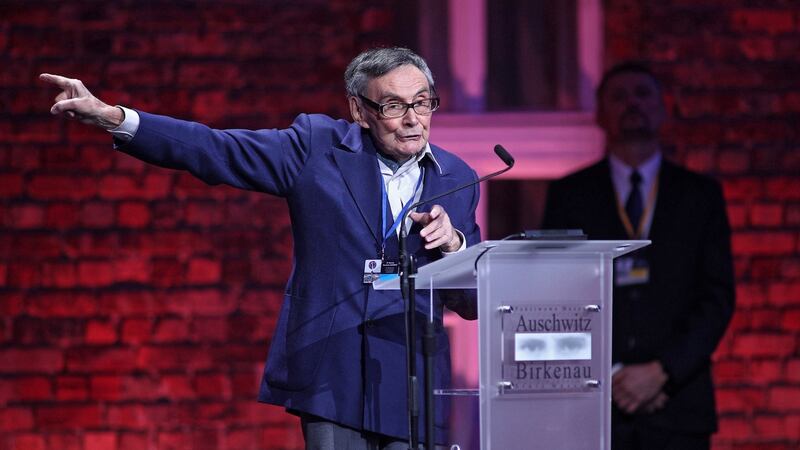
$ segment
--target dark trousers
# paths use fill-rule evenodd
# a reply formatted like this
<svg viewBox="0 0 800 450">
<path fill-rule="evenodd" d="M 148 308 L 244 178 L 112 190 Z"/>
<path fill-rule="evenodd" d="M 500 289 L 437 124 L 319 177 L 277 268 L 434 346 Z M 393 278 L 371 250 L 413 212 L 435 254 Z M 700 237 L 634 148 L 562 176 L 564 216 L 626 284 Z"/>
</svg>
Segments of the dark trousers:
<svg viewBox="0 0 800 450">
<path fill-rule="evenodd" d="M 303 414 L 300 416 L 302 430 L 306 445 L 306 450 L 408 450 L 408 442 L 384 435 L 349 428 L 314 416 Z"/>
<path fill-rule="evenodd" d="M 705 433 L 683 433 L 646 426 L 639 421 L 633 420 L 617 420 L 613 422 L 611 443 L 612 450 L 710 450 L 710 435 Z"/>
</svg>

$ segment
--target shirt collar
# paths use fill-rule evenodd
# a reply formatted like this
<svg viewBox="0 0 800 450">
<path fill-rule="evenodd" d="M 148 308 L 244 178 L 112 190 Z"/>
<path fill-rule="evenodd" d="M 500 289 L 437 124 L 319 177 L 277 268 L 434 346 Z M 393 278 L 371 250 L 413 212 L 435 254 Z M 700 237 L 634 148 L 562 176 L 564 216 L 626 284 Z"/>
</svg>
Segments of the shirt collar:
<svg viewBox="0 0 800 450">
<path fill-rule="evenodd" d="M 639 165 L 636 169 L 646 183 L 656 178 L 661 163 L 662 155 L 660 151 L 657 151 L 649 158 Z M 613 154 L 609 154 L 609 162 L 611 167 L 612 175 L 615 179 L 626 180 L 630 179 L 630 176 L 634 169 Z"/>
<path fill-rule="evenodd" d="M 412 166 L 421 164 L 426 155 L 432 161 L 437 168 L 438 171 L 441 175 L 442 170 L 428 142 L 426 146 L 418 153 L 397 168 L 394 172 L 381 153 L 378 157 L 379 164 L 382 170 L 385 169 L 391 173 L 398 174 L 406 171 Z"/>
</svg>

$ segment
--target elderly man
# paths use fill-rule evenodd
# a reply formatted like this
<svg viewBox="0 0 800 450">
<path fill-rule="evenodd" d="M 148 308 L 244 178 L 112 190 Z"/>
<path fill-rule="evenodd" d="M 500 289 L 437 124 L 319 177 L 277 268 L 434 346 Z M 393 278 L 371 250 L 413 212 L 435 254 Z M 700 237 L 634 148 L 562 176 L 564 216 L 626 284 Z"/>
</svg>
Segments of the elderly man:
<svg viewBox="0 0 800 450">
<path fill-rule="evenodd" d="M 404 304 L 396 291 L 375 291 L 371 286 L 376 266 L 391 266 L 398 258 L 398 232 L 403 211 L 412 203 L 476 179 L 475 172 L 456 156 L 428 142 L 432 114 L 439 106 L 431 73 L 423 58 L 402 47 L 366 50 L 352 61 L 345 72 L 347 99 L 354 124 L 326 116 L 301 114 L 289 128 L 277 130 L 214 130 L 203 125 L 106 104 L 94 97 L 80 81 L 43 73 L 40 78 L 62 89 L 50 111 L 111 131 L 116 149 L 158 166 L 188 171 L 209 184 L 224 184 L 285 197 L 289 207 L 294 239 L 294 268 L 288 283 L 258 395 L 259 401 L 279 405 L 300 416 L 308 449 L 388 449 L 407 448 L 403 440 L 408 436 Z M 474 187 L 443 198 L 439 204 L 410 213 L 408 247 L 421 265 L 480 241 L 474 214 L 480 192 Z M 441 325 L 442 307 L 440 301 L 435 311 L 437 325 L 435 387 L 449 385 L 449 344 Z M 443 299 L 447 306 L 467 318 L 475 318 L 475 303 L 465 298 Z M 435 421 L 437 442 L 446 442 L 447 405 L 439 400 Z M 427 314 L 428 297 L 420 292 L 416 306 L 417 314 Z M 420 354 L 417 367 L 423 367 Z"/>
<path fill-rule="evenodd" d="M 617 369 L 612 380 L 612 448 L 618 450 L 697 450 L 709 448 L 711 434 L 717 427 L 711 371 L 711 356 L 723 335 L 734 309 L 734 288 L 729 228 L 722 192 L 717 182 L 686 170 L 662 158 L 659 131 L 666 115 L 659 82 L 647 67 L 637 63 L 626 63 L 614 67 L 605 74 L 597 92 L 597 121 L 606 134 L 607 157 L 595 164 L 552 184 L 549 190 L 544 222 L 546 228 L 582 228 L 590 239 L 651 239 L 651 246 L 615 262 L 613 321 L 613 360 Z"/>
</svg>

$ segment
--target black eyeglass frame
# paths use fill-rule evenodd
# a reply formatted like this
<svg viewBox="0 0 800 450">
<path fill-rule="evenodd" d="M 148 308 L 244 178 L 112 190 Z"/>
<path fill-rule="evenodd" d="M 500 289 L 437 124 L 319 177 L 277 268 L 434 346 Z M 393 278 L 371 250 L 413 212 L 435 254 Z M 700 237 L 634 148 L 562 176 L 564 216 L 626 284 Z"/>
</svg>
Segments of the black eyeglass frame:
<svg viewBox="0 0 800 450">
<path fill-rule="evenodd" d="M 396 101 L 392 101 L 388 103 L 378 103 L 368 98 L 361 94 L 357 95 L 364 103 L 377 111 L 382 118 L 397 118 L 405 116 L 408 112 L 409 109 L 413 109 L 416 114 L 427 116 L 430 115 L 440 107 L 440 97 L 431 97 L 415 101 L 415 102 L 408 103 Z M 384 113 L 384 108 L 390 105 L 403 105 L 405 109 L 402 114 L 395 116 L 390 116 Z M 431 102 L 430 109 L 428 112 L 421 112 L 417 111 L 416 106 L 429 101 Z"/>
</svg>

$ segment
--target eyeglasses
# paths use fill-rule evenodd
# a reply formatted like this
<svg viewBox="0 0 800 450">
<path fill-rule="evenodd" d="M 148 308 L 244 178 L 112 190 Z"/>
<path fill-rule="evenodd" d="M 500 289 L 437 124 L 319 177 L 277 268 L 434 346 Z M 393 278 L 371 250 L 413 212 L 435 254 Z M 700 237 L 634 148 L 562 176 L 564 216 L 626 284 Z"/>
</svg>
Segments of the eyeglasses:
<svg viewBox="0 0 800 450">
<path fill-rule="evenodd" d="M 360 94 L 359 97 L 365 104 L 378 111 L 379 115 L 385 118 L 396 118 L 403 117 L 411 107 L 418 115 L 429 115 L 433 112 L 438 109 L 440 102 L 440 98 L 434 97 L 423 99 L 410 103 L 405 103 L 396 101 L 392 101 L 388 103 L 378 103 Z"/>
</svg>

